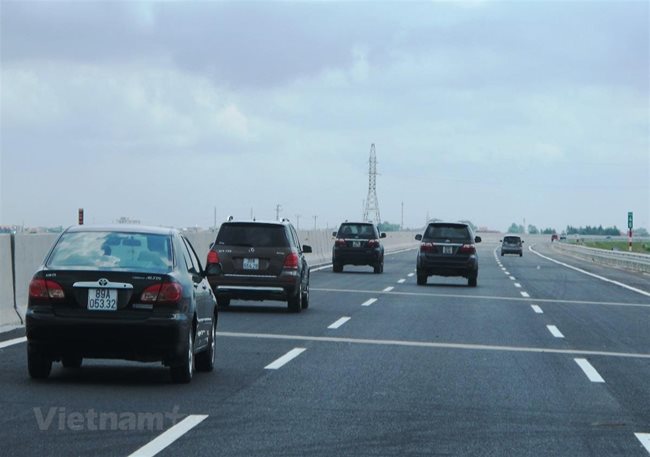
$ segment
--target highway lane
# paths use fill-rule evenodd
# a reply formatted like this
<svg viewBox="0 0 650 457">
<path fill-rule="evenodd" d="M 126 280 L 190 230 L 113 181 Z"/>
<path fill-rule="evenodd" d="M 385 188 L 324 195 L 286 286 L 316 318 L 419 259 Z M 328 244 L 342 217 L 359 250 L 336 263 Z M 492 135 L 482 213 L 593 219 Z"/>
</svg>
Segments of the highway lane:
<svg viewBox="0 0 650 457">
<path fill-rule="evenodd" d="M 340 275 L 328 269 L 312 273 L 312 297 L 309 311 L 290 315 L 280 303 L 233 302 L 232 310 L 220 313 L 217 370 L 212 374 L 198 374 L 190 386 L 172 385 L 165 369 L 157 366 L 108 361 L 91 361 L 80 370 L 54 369 L 51 380 L 36 383 L 27 379 L 23 343 L 0 349 L 0 388 L 4 394 L 0 441 L 13 455 L 32 455 L 38 452 L 53 455 L 129 455 L 161 434 L 163 430 L 90 430 L 87 420 L 79 431 L 59 427 L 57 415 L 48 430 L 40 431 L 33 407 L 47 413 L 50 407 L 66 407 L 64 420 L 74 412 L 161 413 L 209 416 L 162 451 L 160 455 L 549 455 L 649 455 L 634 433 L 650 433 L 649 358 L 621 356 L 650 353 L 641 329 L 650 318 L 650 299 L 618 287 L 538 259 L 527 251 L 523 258 L 493 256 L 494 245 L 482 244 L 478 288 L 468 288 L 464 279 L 431 277 L 426 288 L 414 283 L 415 251 L 387 256 L 384 275 L 374 275 L 369 268 L 349 267 Z M 604 383 L 591 382 L 575 360 L 584 357 L 604 379 Z M 275 370 L 264 368 L 297 347 L 306 350 Z M 554 337 L 546 325 L 555 325 L 565 338 Z M 570 351 L 586 349 L 603 354 L 574 354 Z M 640 305 L 627 307 L 599 304 L 604 302 Z M 530 305 L 537 304 L 543 312 L 538 314 Z M 171 428 L 171 421 L 165 419 L 164 430 Z M 544 348 L 561 352 L 543 354 Z"/>
</svg>

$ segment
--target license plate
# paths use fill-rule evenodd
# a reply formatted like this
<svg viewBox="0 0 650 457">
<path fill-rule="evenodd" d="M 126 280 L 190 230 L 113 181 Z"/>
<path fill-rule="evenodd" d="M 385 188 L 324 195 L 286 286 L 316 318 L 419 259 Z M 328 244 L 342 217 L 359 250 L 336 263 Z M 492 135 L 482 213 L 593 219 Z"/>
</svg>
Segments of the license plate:
<svg viewBox="0 0 650 457">
<path fill-rule="evenodd" d="M 113 311 L 117 310 L 117 289 L 88 289 L 88 298 L 87 309 L 95 311 Z"/>
<path fill-rule="evenodd" d="M 453 247 L 451 246 L 443 246 L 443 254 L 452 254 L 453 252 Z"/>
<path fill-rule="evenodd" d="M 361 242 L 359 241 L 353 241 L 352 246 L 355 247 L 359 247 L 361 246 Z"/>
<path fill-rule="evenodd" d="M 243 269 L 246 270 L 258 270 L 259 268 L 259 259 L 257 258 L 244 258 L 243 261 Z"/>
</svg>

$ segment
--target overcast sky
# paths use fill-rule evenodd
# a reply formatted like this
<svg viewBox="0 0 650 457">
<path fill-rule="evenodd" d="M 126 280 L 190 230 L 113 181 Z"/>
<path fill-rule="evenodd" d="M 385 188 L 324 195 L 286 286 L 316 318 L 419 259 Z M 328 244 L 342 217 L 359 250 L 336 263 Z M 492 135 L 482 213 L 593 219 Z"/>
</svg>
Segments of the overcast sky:
<svg viewBox="0 0 650 457">
<path fill-rule="evenodd" d="M 110 223 L 124 215 L 154 225 L 211 227 L 215 206 L 219 222 L 228 216 L 274 218 L 276 204 L 282 205 L 282 215 L 294 220 L 300 214 L 300 228 L 331 225 L 360 218 L 368 184 L 368 153 L 374 142 L 378 158 L 377 192 L 383 220 L 399 224 L 402 201 L 405 226 L 420 227 L 428 216 L 449 220 L 468 219 L 480 226 L 504 230 L 513 222 L 563 229 L 568 225 L 626 225 L 627 211 L 635 211 L 635 226 L 650 228 L 650 3 L 646 1 L 404 2 L 283 2 L 1 1 L 1 100 L 0 225 L 52 226 L 74 224 L 78 207 L 85 208 L 87 223 Z"/>
</svg>

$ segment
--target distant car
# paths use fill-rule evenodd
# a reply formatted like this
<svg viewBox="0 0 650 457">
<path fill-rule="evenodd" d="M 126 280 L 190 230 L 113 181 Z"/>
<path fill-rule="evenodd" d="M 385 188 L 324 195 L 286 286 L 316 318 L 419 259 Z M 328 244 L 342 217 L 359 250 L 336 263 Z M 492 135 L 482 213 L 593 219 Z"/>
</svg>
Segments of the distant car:
<svg viewBox="0 0 650 457">
<path fill-rule="evenodd" d="M 230 220 L 221 225 L 215 241 L 212 245 L 208 254 L 206 270 L 210 284 L 217 298 L 219 306 L 229 306 L 232 299 L 249 300 L 274 300 L 287 301 L 289 310 L 298 313 L 309 306 L 309 293 L 310 273 L 305 254 L 313 252 L 309 245 L 301 245 L 296 230 L 288 220 L 278 221 L 238 221 Z"/>
<path fill-rule="evenodd" d="M 552 234 L 551 241 L 552 242 L 557 241 L 559 240 L 559 236 L 556 234 Z"/>
<path fill-rule="evenodd" d="M 341 224 L 338 231 L 331 233 L 336 238 L 332 250 L 332 263 L 334 272 L 342 272 L 345 265 L 367 265 L 373 267 L 374 273 L 378 274 L 383 272 L 384 262 L 384 247 L 379 239 L 387 237 L 385 233 L 380 233 L 376 226 L 372 223 L 362 222 L 346 222 Z"/>
<path fill-rule="evenodd" d="M 79 368 L 84 358 L 115 358 L 148 362 L 159 361 L 170 367 L 173 382 L 188 382 L 192 379 L 195 366 L 198 371 L 212 371 L 215 361 L 215 338 L 218 317 L 215 300 L 199 260 L 190 242 L 175 229 L 121 226 L 74 226 L 62 233 L 31 280 L 26 317 L 28 372 L 34 378 L 46 378 L 50 373 L 53 361 L 61 361 L 65 368 Z"/>
<path fill-rule="evenodd" d="M 418 234 L 415 239 L 421 241 L 417 256 L 416 267 L 417 285 L 425 285 L 429 276 L 435 275 L 442 276 L 459 276 L 467 278 L 469 287 L 476 287 L 479 267 L 478 262 L 478 257 L 475 244 L 481 242 L 481 237 L 475 236 L 470 226 L 464 223 L 433 222 L 429 224 L 422 235 Z"/>
<path fill-rule="evenodd" d="M 506 254 L 517 254 L 521 257 L 523 254 L 523 246 L 524 241 L 518 236 L 509 235 L 504 237 L 501 241 L 502 242 L 501 249 L 501 256 L 504 256 Z"/>
</svg>

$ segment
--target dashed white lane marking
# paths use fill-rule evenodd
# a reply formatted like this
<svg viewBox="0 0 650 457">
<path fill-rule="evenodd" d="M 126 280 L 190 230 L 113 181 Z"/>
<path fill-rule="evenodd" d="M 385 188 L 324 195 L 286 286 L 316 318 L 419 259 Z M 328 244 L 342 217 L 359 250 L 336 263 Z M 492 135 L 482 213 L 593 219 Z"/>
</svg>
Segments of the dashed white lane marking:
<svg viewBox="0 0 650 457">
<path fill-rule="evenodd" d="M 352 318 L 350 317 L 342 317 L 336 321 L 330 325 L 329 324 L 328 329 L 337 329 L 347 322 Z"/>
<path fill-rule="evenodd" d="M 364 339 L 333 337 L 322 337 L 303 335 L 252 333 L 217 332 L 218 337 L 226 337 L 281 340 L 294 341 L 308 341 L 313 342 L 370 345 L 447 349 L 470 350 L 479 350 L 513 352 L 594 356 L 625 358 L 634 358 L 646 360 L 650 360 L 650 353 L 632 353 L 571 349 L 563 349 L 538 347 L 483 345 L 464 343 L 451 343 L 420 341 Z"/>
<path fill-rule="evenodd" d="M 329 265 L 326 265 L 318 267 L 310 267 L 310 272 L 314 272 L 324 270 L 330 268 L 332 268 L 332 264 L 327 264 Z"/>
<path fill-rule="evenodd" d="M 543 314 L 543 310 L 537 305 L 532 304 L 531 307 L 534 311 L 535 313 L 539 314 Z"/>
<path fill-rule="evenodd" d="M 513 276 L 509 276 L 509 279 L 514 281 L 517 279 Z"/>
<path fill-rule="evenodd" d="M 583 371 L 588 378 L 591 382 L 600 383 L 604 383 L 604 380 L 596 370 L 586 359 L 582 358 L 575 358 L 574 360 Z"/>
<path fill-rule="evenodd" d="M 400 285 L 401 284 L 405 282 L 406 281 L 405 279 L 401 279 L 397 281 Z"/>
<path fill-rule="evenodd" d="M 503 272 L 507 275 L 511 275 L 510 274 L 507 270 Z"/>
<path fill-rule="evenodd" d="M 412 277 L 416 274 L 414 273 L 410 273 L 406 276 L 411 277 Z"/>
<path fill-rule="evenodd" d="M 17 338 L 5 341 L 0 342 L 0 349 L 1 349 L 17 344 L 21 343 L 26 342 L 26 337 L 19 337 L 21 338 Z"/>
<path fill-rule="evenodd" d="M 377 298 L 371 298 L 360 305 L 362 306 L 369 306 L 376 302 L 377 300 Z"/>
<path fill-rule="evenodd" d="M 265 369 L 278 369 L 290 361 L 298 356 L 307 349 L 305 348 L 295 348 L 290 351 L 270 364 L 265 367 Z"/>
<path fill-rule="evenodd" d="M 504 271 L 505 273 L 506 269 L 505 267 L 501 267 L 502 271 Z"/>
<path fill-rule="evenodd" d="M 564 336 L 560 331 L 555 325 L 547 325 L 547 328 L 552 335 L 557 338 L 564 338 Z"/>
<path fill-rule="evenodd" d="M 650 297 L 650 292 L 633 287 L 618 281 L 612 280 L 608 278 L 595 274 L 562 262 L 556 260 L 546 256 L 536 251 L 529 245 L 529 250 L 535 254 L 545 259 L 568 268 L 608 283 L 614 284 L 627 289 L 646 296 Z"/>
<path fill-rule="evenodd" d="M 650 453 L 650 433 L 634 433 L 637 438 L 648 452 Z"/>
<path fill-rule="evenodd" d="M 393 286 L 389 286 L 382 290 L 382 292 L 389 292 L 393 290 L 394 288 Z"/>
<path fill-rule="evenodd" d="M 151 457 L 157 454 L 166 448 L 183 435 L 207 418 L 207 415 L 190 415 L 180 422 L 176 424 L 153 440 L 130 455 L 129 457 Z"/>
<path fill-rule="evenodd" d="M 516 288 L 520 288 L 522 287 L 520 283 L 515 282 L 514 285 Z"/>
<path fill-rule="evenodd" d="M 522 297 L 526 298 L 530 298 L 530 295 L 526 292 L 522 291 L 519 293 L 523 296 Z"/>
</svg>

